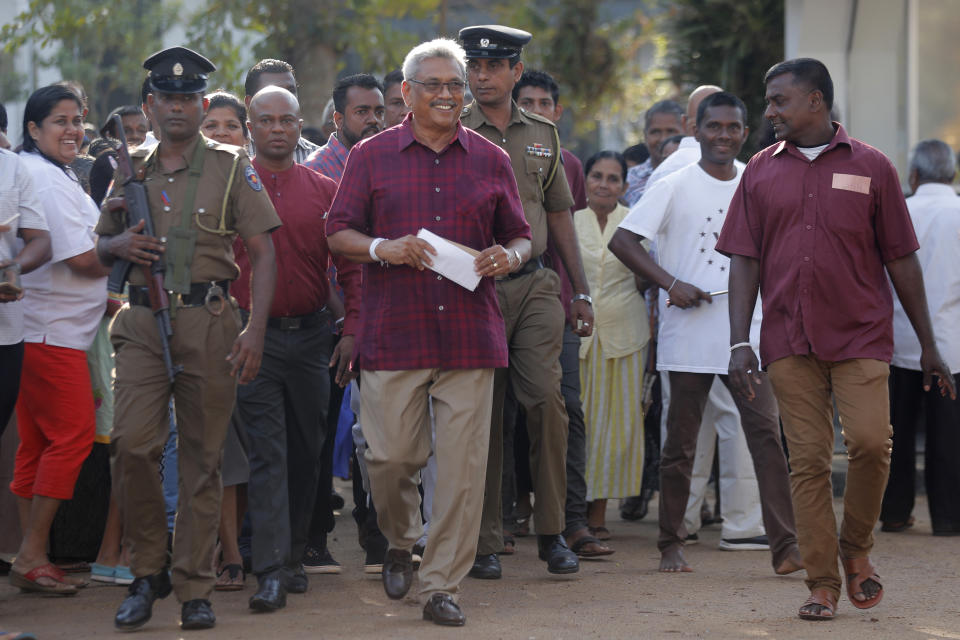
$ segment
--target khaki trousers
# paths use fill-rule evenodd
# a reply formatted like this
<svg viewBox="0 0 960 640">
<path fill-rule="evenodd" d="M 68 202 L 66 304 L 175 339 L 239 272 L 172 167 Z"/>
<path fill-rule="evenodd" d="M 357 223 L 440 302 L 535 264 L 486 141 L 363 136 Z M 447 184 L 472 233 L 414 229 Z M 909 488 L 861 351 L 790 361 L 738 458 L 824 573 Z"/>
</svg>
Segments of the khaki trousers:
<svg viewBox="0 0 960 640">
<path fill-rule="evenodd" d="M 171 387 L 161 356 L 159 336 L 149 307 L 123 307 L 111 325 L 111 338 L 116 354 L 115 413 L 111 443 L 112 455 L 113 491 L 123 518 L 125 540 L 129 543 L 131 570 L 137 578 L 159 573 L 166 564 L 167 526 L 159 468 L 162 452 L 169 435 L 168 411 L 171 392 L 175 400 L 178 434 L 179 494 L 173 546 L 172 584 L 178 600 L 208 599 L 214 585 L 213 557 L 219 523 L 222 488 L 220 470 L 222 451 L 236 395 L 236 385 L 226 358 L 240 329 L 239 313 L 229 308 L 218 318 L 202 307 L 177 309 L 171 346 L 173 363 L 184 367 Z"/>
<path fill-rule="evenodd" d="M 811 354 L 784 358 L 769 364 L 768 370 L 778 402 L 788 444 L 792 493 L 800 547 L 807 573 L 806 585 L 811 589 L 826 588 L 839 597 L 842 583 L 838 565 L 838 553 L 845 558 L 866 558 L 873 546 L 873 530 L 877 522 L 890 465 L 892 429 L 889 418 L 888 386 L 889 364 L 875 359 L 853 359 L 837 362 L 824 361 Z M 849 460 L 839 539 L 832 501 L 831 468 L 834 441 L 833 418 L 833 398 L 836 403 Z"/>
<path fill-rule="evenodd" d="M 559 360 L 561 352 L 565 317 L 559 298 L 559 278 L 553 270 L 544 268 L 522 277 L 498 281 L 496 287 L 501 312 L 504 318 L 509 349 L 509 369 L 496 369 L 489 453 L 478 554 L 486 555 L 501 552 L 503 548 L 502 521 L 503 407 L 507 383 L 511 384 L 518 403 L 525 411 L 530 444 L 530 470 L 535 492 L 534 517 L 537 534 L 561 534 L 565 528 L 566 466 L 568 418 L 561 390 L 562 371 Z M 514 455 L 523 455 L 527 453 L 518 451 Z"/>
<path fill-rule="evenodd" d="M 363 371 L 360 420 L 368 447 L 365 453 L 372 497 L 377 509 L 379 526 L 392 548 L 410 550 L 424 532 L 420 513 L 419 474 L 431 453 L 431 425 L 427 398 L 432 398 L 436 429 L 435 449 L 437 474 L 428 539 L 419 571 L 420 593 L 426 599 L 436 592 L 455 594 L 473 563 L 483 501 L 483 479 L 486 466 L 493 390 L 494 369 L 450 370 L 425 369 L 401 371 Z"/>
</svg>

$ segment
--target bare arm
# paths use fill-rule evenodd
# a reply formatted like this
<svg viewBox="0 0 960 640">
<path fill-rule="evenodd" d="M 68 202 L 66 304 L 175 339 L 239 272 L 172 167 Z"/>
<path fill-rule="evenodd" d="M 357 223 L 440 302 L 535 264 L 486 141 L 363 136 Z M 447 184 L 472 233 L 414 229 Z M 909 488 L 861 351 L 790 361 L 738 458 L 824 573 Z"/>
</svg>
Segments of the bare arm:
<svg viewBox="0 0 960 640">
<path fill-rule="evenodd" d="M 265 331 L 274 293 L 276 278 L 276 266 L 274 245 L 269 233 L 260 233 L 245 240 L 246 249 L 250 258 L 252 271 L 250 316 L 247 325 L 236 338 L 230 354 L 226 359 L 232 363 L 231 375 L 238 375 L 239 384 L 247 384 L 255 379 L 261 363 Z"/>
<path fill-rule="evenodd" d="M 942 359 L 937 348 L 928 309 L 921 268 L 915 252 L 908 255 L 889 262 L 885 265 L 896 292 L 920 342 L 922 351 L 920 364 L 923 372 L 923 387 L 926 392 L 931 388 L 932 376 L 936 374 L 941 395 L 948 395 L 953 399 L 957 398 L 952 374 Z"/>
<path fill-rule="evenodd" d="M 413 235 L 408 235 L 395 240 L 387 240 L 379 244 L 376 248 L 376 254 L 379 259 L 393 265 L 405 265 L 421 270 L 433 264 L 428 254 L 437 254 L 434 248 L 425 241 Z M 352 261 L 360 263 L 370 263 L 374 262 L 369 252 L 369 247 L 374 238 L 353 229 L 344 229 L 331 235 L 327 239 L 329 248 L 332 253 L 343 256 Z"/>
<path fill-rule="evenodd" d="M 7 263 L 0 263 L 0 267 L 14 261 L 20 265 L 21 274 L 29 273 L 49 261 L 52 257 L 52 249 L 50 231 L 25 228 L 20 228 L 17 233 L 24 242 L 24 247 L 17 256 Z"/>
<path fill-rule="evenodd" d="M 730 264 L 729 289 L 730 345 L 749 343 L 751 322 L 758 295 L 761 271 L 759 259 L 732 254 Z M 745 345 L 733 350 L 730 355 L 728 371 L 733 389 L 749 401 L 756 397 L 752 384 L 762 384 L 759 375 L 759 361 L 751 346 Z"/>
<path fill-rule="evenodd" d="M 563 211 L 547 213 L 548 232 L 553 240 L 558 254 L 570 279 L 574 294 L 589 295 L 590 289 L 586 279 L 571 213 L 568 209 Z M 572 303 L 571 308 L 576 324 L 574 331 L 577 335 L 588 336 L 592 334 L 594 319 L 593 309 L 590 304 L 583 300 L 577 300 Z"/>
<path fill-rule="evenodd" d="M 96 248 L 88 251 L 63 261 L 74 274 L 94 279 L 106 277 L 110 274 L 110 267 L 105 265 L 99 260 Z"/>
</svg>

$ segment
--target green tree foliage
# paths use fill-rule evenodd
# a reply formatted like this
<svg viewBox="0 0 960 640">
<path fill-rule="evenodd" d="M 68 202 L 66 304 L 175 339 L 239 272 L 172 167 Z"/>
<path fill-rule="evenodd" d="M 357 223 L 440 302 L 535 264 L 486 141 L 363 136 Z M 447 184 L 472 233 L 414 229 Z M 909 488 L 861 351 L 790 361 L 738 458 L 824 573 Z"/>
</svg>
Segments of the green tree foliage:
<svg viewBox="0 0 960 640">
<path fill-rule="evenodd" d="M 702 84 L 716 84 L 742 98 L 748 107 L 752 133 L 743 155 L 749 155 L 757 150 L 766 130 L 762 115 L 765 106 L 763 76 L 767 69 L 784 58 L 784 0 L 672 0 L 669 4 L 665 28 L 668 38 L 668 59 L 670 73 L 676 83 L 686 91 Z"/>
<path fill-rule="evenodd" d="M 139 104 L 139 89 L 145 74 L 141 65 L 143 60 L 161 47 L 161 34 L 171 27 L 179 14 L 179 3 L 157 0 L 126 0 L 122 2 L 106 2 L 102 0 L 30 0 L 27 8 L 0 29 L 0 44 L 7 55 L 25 46 L 34 46 L 41 65 L 61 70 L 62 78 L 75 80 L 83 84 L 89 96 L 90 120 L 99 123 L 115 105 L 128 103 Z"/>
</svg>

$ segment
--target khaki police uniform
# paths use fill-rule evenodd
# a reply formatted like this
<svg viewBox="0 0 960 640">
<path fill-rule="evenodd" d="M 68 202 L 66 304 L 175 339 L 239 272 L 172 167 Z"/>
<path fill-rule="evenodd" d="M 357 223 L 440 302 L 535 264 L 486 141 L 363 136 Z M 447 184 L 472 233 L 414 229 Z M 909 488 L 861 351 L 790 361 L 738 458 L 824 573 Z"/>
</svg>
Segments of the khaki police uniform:
<svg viewBox="0 0 960 640">
<path fill-rule="evenodd" d="M 501 488 L 503 445 L 503 408 L 507 382 L 511 383 L 519 404 L 524 408 L 530 440 L 530 470 L 536 492 L 534 515 L 538 535 L 561 534 L 565 524 L 566 460 L 568 419 L 560 388 L 562 372 L 559 364 L 564 324 L 564 311 L 559 299 L 559 276 L 551 269 L 530 270 L 525 266 L 512 276 L 497 280 L 496 287 L 510 351 L 509 369 L 498 369 L 495 376 L 494 401 L 483 513 L 477 555 L 486 555 L 503 551 Z M 568 211 L 574 203 L 563 169 L 558 135 L 554 123 L 521 109 L 513 102 L 510 122 L 503 132 L 488 121 L 476 101 L 464 108 L 460 122 L 506 150 L 510 156 L 526 219 L 532 230 L 531 262 L 535 264 L 546 248 L 548 235 L 547 212 Z"/>
<path fill-rule="evenodd" d="M 111 339 L 116 353 L 115 414 L 112 439 L 114 495 L 123 515 L 133 574 L 139 578 L 159 573 L 165 567 L 167 530 L 159 467 L 162 451 L 169 433 L 168 402 L 173 393 L 179 436 L 179 500 L 173 549 L 172 584 L 179 600 L 207 599 L 214 586 L 213 556 L 217 535 L 221 497 L 220 459 L 236 395 L 236 383 L 226 359 L 242 326 L 235 301 L 231 299 L 216 316 L 217 305 L 178 307 L 178 295 L 170 294 L 173 335 L 170 341 L 173 364 L 184 367 L 171 386 L 163 360 L 159 333 L 150 307 L 124 305 L 111 324 Z M 240 274 L 233 258 L 232 244 L 237 235 L 244 239 L 270 231 L 282 223 L 243 150 L 199 137 L 184 154 L 188 167 L 170 172 L 164 171 L 154 151 L 134 151 L 132 160 L 138 178 L 144 180 L 156 237 L 166 237 L 171 228 L 179 226 L 197 145 L 203 145 L 203 165 L 192 208 L 191 227 L 198 232 L 190 267 L 192 283 L 232 281 Z M 102 235 L 119 235 L 128 226 L 125 211 L 110 212 L 105 205 L 96 232 Z M 130 273 L 130 287 L 146 284 L 142 269 L 135 266 Z M 123 196 L 123 187 L 115 187 L 109 197 Z"/>
</svg>

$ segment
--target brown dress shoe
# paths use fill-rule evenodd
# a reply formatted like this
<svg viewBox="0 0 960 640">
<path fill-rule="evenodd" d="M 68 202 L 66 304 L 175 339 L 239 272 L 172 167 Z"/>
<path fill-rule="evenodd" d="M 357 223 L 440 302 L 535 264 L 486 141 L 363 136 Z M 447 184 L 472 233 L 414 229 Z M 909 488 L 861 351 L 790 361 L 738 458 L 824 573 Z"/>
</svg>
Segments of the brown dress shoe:
<svg viewBox="0 0 960 640">
<path fill-rule="evenodd" d="M 459 606 L 455 603 L 450 595 L 445 593 L 434 593 L 430 598 L 424 608 L 423 613 L 423 619 L 432 621 L 435 624 L 445 626 L 463 626 L 465 623 L 465 617 Z"/>
<path fill-rule="evenodd" d="M 390 548 L 387 552 L 382 569 L 382 582 L 387 596 L 392 599 L 402 599 L 408 592 L 412 583 L 413 571 L 412 555 L 410 551 Z"/>
</svg>

